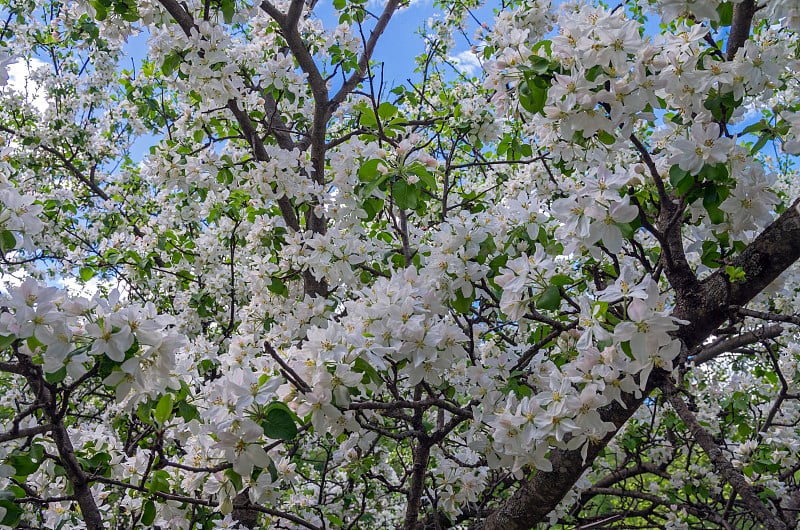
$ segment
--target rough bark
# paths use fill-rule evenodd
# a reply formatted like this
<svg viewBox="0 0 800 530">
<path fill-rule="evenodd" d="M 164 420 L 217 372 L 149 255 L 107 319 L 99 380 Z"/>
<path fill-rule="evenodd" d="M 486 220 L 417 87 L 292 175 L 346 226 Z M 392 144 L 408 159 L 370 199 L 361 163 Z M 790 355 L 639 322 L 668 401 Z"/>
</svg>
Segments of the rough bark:
<svg viewBox="0 0 800 530">
<path fill-rule="evenodd" d="M 65 471 L 66 477 L 74 490 L 74 496 L 80 507 L 83 520 L 88 530 L 101 530 L 105 528 L 98 506 L 91 491 L 91 484 L 85 472 L 78 461 L 66 427 L 58 410 L 58 404 L 55 396 L 44 379 L 41 367 L 37 366 L 24 354 L 18 354 L 19 366 L 24 370 L 24 375 L 35 395 L 37 402 L 42 404 L 42 408 L 49 423 L 52 438 L 57 449 L 61 464 Z"/>
<path fill-rule="evenodd" d="M 257 527 L 258 523 L 259 512 L 249 508 L 250 503 L 247 489 L 237 495 L 234 501 L 234 508 L 231 515 L 239 524 L 249 529 L 253 529 Z"/>
<path fill-rule="evenodd" d="M 800 257 L 800 201 L 796 201 L 789 209 L 767 228 L 739 255 L 730 262 L 733 267 L 741 267 L 745 274 L 744 280 L 731 283 L 725 271 L 720 269 L 702 282 L 696 296 L 679 298 L 674 313 L 676 317 L 691 321 L 680 330 L 680 336 L 690 348 L 702 342 L 706 338 L 733 313 L 730 306 L 744 306 L 763 290 Z"/>
<path fill-rule="evenodd" d="M 734 10 L 730 33 L 726 53 L 726 57 L 730 62 L 735 56 L 737 51 L 742 46 L 749 36 L 751 28 L 752 20 L 756 11 L 755 0 L 742 0 L 741 2 L 734 4 Z"/>
<path fill-rule="evenodd" d="M 673 313 L 678 318 L 688 320 L 689 324 L 681 327 L 677 334 L 688 349 L 699 345 L 728 318 L 731 306 L 743 306 L 760 293 L 800 257 L 800 208 L 797 200 L 791 207 L 757 237 L 743 252 L 732 261 L 732 266 L 741 267 L 745 274 L 744 281 L 731 283 L 723 270 L 713 274 L 701 283 L 695 295 L 680 298 Z M 602 443 L 591 446 L 585 463 L 579 451 L 552 450 L 550 459 L 553 465 L 552 472 L 538 471 L 521 483 L 519 489 L 484 520 L 478 521 L 472 526 L 473 530 L 526 530 L 545 520 L 548 513 L 553 510 L 614 435 L 616 431 L 606 436 Z M 654 374 L 641 398 L 628 395 L 623 396 L 628 408 L 623 408 L 616 402 L 601 409 L 602 419 L 612 422 L 618 430 L 633 414 L 659 382 Z"/>
<path fill-rule="evenodd" d="M 679 394 L 677 389 L 671 382 L 667 382 L 663 387 L 670 404 L 690 431 L 693 437 L 697 441 L 720 474 L 733 488 L 751 512 L 757 515 L 760 522 L 769 530 L 786 530 L 786 525 L 762 503 L 755 490 L 741 473 L 735 469 L 711 435 L 701 425 Z"/>
</svg>

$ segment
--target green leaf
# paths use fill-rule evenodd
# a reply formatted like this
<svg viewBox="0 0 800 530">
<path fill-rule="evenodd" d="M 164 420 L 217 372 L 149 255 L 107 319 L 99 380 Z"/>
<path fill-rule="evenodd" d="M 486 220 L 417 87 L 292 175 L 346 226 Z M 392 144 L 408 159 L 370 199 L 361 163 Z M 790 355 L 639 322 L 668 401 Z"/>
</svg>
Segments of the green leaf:
<svg viewBox="0 0 800 530">
<path fill-rule="evenodd" d="M 173 405 L 173 398 L 172 394 L 164 394 L 159 400 L 154 411 L 154 419 L 159 423 L 163 425 L 171 416 Z"/>
<path fill-rule="evenodd" d="M 17 245 L 16 237 L 11 231 L 7 230 L 0 230 L 0 250 L 4 253 L 8 252 L 14 249 Z"/>
<path fill-rule="evenodd" d="M 135 22 L 139 20 L 139 16 L 137 11 L 135 10 L 129 10 L 122 14 L 122 19 L 128 22 Z"/>
<path fill-rule="evenodd" d="M 669 180 L 672 185 L 679 193 L 684 194 L 694 184 L 694 180 L 688 171 L 683 170 L 677 165 L 670 166 L 669 175 Z"/>
<path fill-rule="evenodd" d="M 721 257 L 717 243 L 712 241 L 705 241 L 702 245 L 701 263 L 710 268 L 718 268 L 720 265 L 719 261 Z"/>
<path fill-rule="evenodd" d="M 717 186 L 711 185 L 704 188 L 703 205 L 709 214 L 709 218 L 713 223 L 718 224 L 724 222 L 724 212 L 718 207 L 724 199 L 723 193 L 727 195 L 727 189 L 723 187 L 718 188 Z"/>
<path fill-rule="evenodd" d="M 378 106 L 377 111 L 378 117 L 383 121 L 388 121 L 397 114 L 398 110 L 397 107 L 392 104 L 387 102 L 383 102 Z"/>
<path fill-rule="evenodd" d="M 146 500 L 143 506 L 142 515 L 140 521 L 142 525 L 146 526 L 150 526 L 154 522 L 156 515 L 156 510 L 154 502 L 151 500 Z"/>
<path fill-rule="evenodd" d="M 598 139 L 605 145 L 610 145 L 614 144 L 616 140 L 613 135 L 604 130 L 599 130 L 597 134 Z"/>
<path fill-rule="evenodd" d="M 29 452 L 20 452 L 12 455 L 7 458 L 6 462 L 15 469 L 14 477 L 24 478 L 36 471 L 39 467 L 41 462 L 39 458 L 35 458 L 33 451 Z"/>
<path fill-rule="evenodd" d="M 3 527 L 10 528 L 16 527 L 20 521 L 23 512 L 20 506 L 10 500 L 0 500 L 0 508 L 5 508 L 5 514 L 0 523 Z"/>
<path fill-rule="evenodd" d="M 763 119 L 758 122 L 754 124 L 752 124 L 747 127 L 742 131 L 742 135 L 755 133 L 770 129 L 769 124 Z"/>
<path fill-rule="evenodd" d="M 541 77 L 537 76 L 520 85 L 519 94 L 519 99 L 520 103 L 524 109 L 533 114 L 542 112 L 546 102 L 549 82 Z"/>
<path fill-rule="evenodd" d="M 170 492 L 169 474 L 165 469 L 160 469 L 153 472 L 149 483 L 148 488 L 150 492 Z"/>
<path fill-rule="evenodd" d="M 433 191 L 436 190 L 436 180 L 433 174 L 430 173 L 423 165 L 418 162 L 415 162 L 406 167 L 409 172 L 419 177 L 421 182 L 425 185 L 426 189 Z"/>
<path fill-rule="evenodd" d="M 561 297 L 559 289 L 556 285 L 551 284 L 541 294 L 536 301 L 536 307 L 545 310 L 556 310 L 560 307 Z"/>
<path fill-rule="evenodd" d="M 365 107 L 360 110 L 362 111 L 359 117 L 359 125 L 364 128 L 369 129 L 373 129 L 377 127 L 377 120 L 374 112 L 370 107 Z"/>
<path fill-rule="evenodd" d="M 548 56 L 552 54 L 552 41 L 548 40 L 541 40 L 534 44 L 531 49 L 532 53 L 537 53 L 540 49 L 544 48 L 545 51 Z"/>
<path fill-rule="evenodd" d="M 12 344 L 18 338 L 14 335 L 12 335 L 6 336 L 0 335 L 0 350 L 2 350 L 6 348 Z"/>
<path fill-rule="evenodd" d="M 472 305 L 474 302 L 474 296 L 469 297 L 465 297 L 462 292 L 460 288 L 455 292 L 455 298 L 451 300 L 451 305 L 454 310 L 462 314 L 467 314 L 471 312 Z"/>
<path fill-rule="evenodd" d="M 573 280 L 569 276 L 561 274 L 556 274 L 550 279 L 550 283 L 555 286 L 560 287 L 573 283 Z"/>
<path fill-rule="evenodd" d="M 762 134 L 752 147 L 749 154 L 754 155 L 760 151 L 766 144 L 771 138 L 771 135 L 767 134 Z"/>
<path fill-rule="evenodd" d="M 55 372 L 49 373 L 45 373 L 44 376 L 46 381 L 51 384 L 59 383 L 65 379 L 67 374 L 65 366 Z"/>
<path fill-rule="evenodd" d="M 95 275 L 95 270 L 91 267 L 81 267 L 79 270 L 79 275 L 82 281 L 88 281 L 92 279 Z"/>
<path fill-rule="evenodd" d="M 717 164 L 713 165 L 705 164 L 702 169 L 700 175 L 712 181 L 717 182 L 723 182 L 727 179 L 729 174 L 727 168 L 725 164 Z"/>
<path fill-rule="evenodd" d="M 102 21 L 106 19 L 108 15 L 108 11 L 106 6 L 102 2 L 94 0 L 90 0 L 90 4 L 95 10 L 95 20 Z"/>
<path fill-rule="evenodd" d="M 494 273 L 497 274 L 501 268 L 505 266 L 509 258 L 508 254 L 500 254 L 496 256 L 489 262 L 489 266 Z"/>
<path fill-rule="evenodd" d="M 732 2 L 728 1 L 722 3 L 717 7 L 717 11 L 719 16 L 719 26 L 729 26 L 732 24 L 733 12 L 733 6 Z"/>
<path fill-rule="evenodd" d="M 393 185 L 392 194 L 395 202 L 398 207 L 405 210 L 413 210 L 417 208 L 418 202 L 418 190 L 416 186 L 404 180 L 400 180 Z"/>
<path fill-rule="evenodd" d="M 180 400 L 177 405 L 178 409 L 177 414 L 187 422 L 191 421 L 193 419 L 199 419 L 200 417 L 198 409 L 195 406 L 188 403 L 184 400 Z"/>
<path fill-rule="evenodd" d="M 230 24 L 232 22 L 235 11 L 235 1 L 231 0 L 222 0 L 220 5 L 223 15 L 223 19 L 226 24 Z"/>
<path fill-rule="evenodd" d="M 380 159 L 372 159 L 363 163 L 360 167 L 357 173 L 360 180 L 366 182 L 372 181 L 375 177 L 379 175 L 378 166 L 385 163 Z"/>
<path fill-rule="evenodd" d="M 267 287 L 270 292 L 284 296 L 288 296 L 288 289 L 284 282 L 280 278 L 276 277 L 272 277 L 271 284 Z"/>
<path fill-rule="evenodd" d="M 717 206 L 710 206 L 705 208 L 709 214 L 709 218 L 714 224 L 719 224 L 723 223 L 725 219 L 725 215 L 723 211 Z"/>
<path fill-rule="evenodd" d="M 265 436 L 272 439 L 287 440 L 292 440 L 297 436 L 298 432 L 296 424 L 292 413 L 288 407 L 282 402 L 273 402 L 267 408 L 266 414 L 261 424 Z"/>
<path fill-rule="evenodd" d="M 371 381 L 376 383 L 380 383 L 381 379 L 376 369 L 370 364 L 363 359 L 359 357 L 355 361 L 352 368 L 354 372 L 364 374 L 364 378 L 362 378 L 362 382 L 367 383 Z"/>
<path fill-rule="evenodd" d="M 704 107 L 710 111 L 716 120 L 721 120 L 727 122 L 731 117 L 735 108 L 741 104 L 742 99 L 735 100 L 732 92 L 727 92 L 723 94 L 719 94 L 715 89 L 711 89 L 708 99 L 704 103 Z"/>
<path fill-rule="evenodd" d="M 520 383 L 520 376 L 514 375 L 508 379 L 507 384 L 503 387 L 502 391 L 506 392 L 510 391 L 514 393 L 518 398 L 528 397 L 532 395 L 532 389 L 528 385 Z M 514 372 L 514 374 L 518 374 L 518 372 Z"/>
<path fill-rule="evenodd" d="M 389 179 L 392 175 L 392 173 L 387 173 L 377 177 L 367 184 L 361 191 L 362 196 L 367 197 L 371 195 L 374 190 L 378 188 Z"/>
<path fill-rule="evenodd" d="M 183 59 L 182 52 L 176 51 L 174 50 L 165 56 L 162 65 L 161 69 L 162 73 L 166 76 L 170 76 L 175 70 L 179 66 Z"/>
<path fill-rule="evenodd" d="M 373 220 L 382 209 L 384 204 L 384 200 L 380 198 L 376 197 L 367 197 L 362 204 L 362 208 L 363 208 L 367 215 L 367 221 Z"/>
<path fill-rule="evenodd" d="M 528 70 L 537 74 L 543 74 L 547 73 L 550 69 L 550 62 L 548 58 L 537 56 L 531 56 L 529 59 L 529 63 L 524 66 L 524 70 Z"/>
<path fill-rule="evenodd" d="M 740 267 L 736 267 L 732 265 L 728 265 L 725 267 L 725 271 L 728 277 L 729 283 L 734 283 L 740 281 L 744 281 L 746 276 L 745 271 Z"/>
</svg>

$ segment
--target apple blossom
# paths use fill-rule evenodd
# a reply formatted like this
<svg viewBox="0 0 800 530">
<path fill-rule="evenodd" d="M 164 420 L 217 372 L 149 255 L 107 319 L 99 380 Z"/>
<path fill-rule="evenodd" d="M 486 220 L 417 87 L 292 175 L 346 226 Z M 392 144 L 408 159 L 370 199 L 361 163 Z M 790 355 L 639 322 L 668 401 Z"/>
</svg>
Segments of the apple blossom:
<svg viewBox="0 0 800 530">
<path fill-rule="evenodd" d="M 178 2 L 174 0 L 0 3 L 0 244 L 0 526 L 80 528 L 442 528 L 488 530 L 524 528 L 797 526 L 797 439 L 800 351 L 796 328 L 800 211 L 797 206 L 799 16 L 792 1 L 643 0 L 609 7 L 595 1 L 442 2 L 434 8 L 396 0 L 373 5 L 358 1 Z M 425 26 L 417 70 L 398 82 L 385 46 L 405 10 L 441 10 Z M 29 65 L 24 88 L 8 81 L 8 66 Z M 476 59 L 474 71 L 452 66 L 466 55 Z"/>
</svg>

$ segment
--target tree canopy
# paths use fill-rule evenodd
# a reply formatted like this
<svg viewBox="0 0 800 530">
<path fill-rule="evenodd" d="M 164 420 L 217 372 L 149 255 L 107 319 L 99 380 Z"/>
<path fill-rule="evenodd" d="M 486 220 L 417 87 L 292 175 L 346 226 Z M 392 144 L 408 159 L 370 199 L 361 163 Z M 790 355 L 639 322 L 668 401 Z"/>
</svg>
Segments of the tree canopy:
<svg viewBox="0 0 800 530">
<path fill-rule="evenodd" d="M 609 4 L 593 0 L 511 0 L 486 7 L 480 0 L 441 0 L 420 33 L 426 48 L 408 82 L 390 82 L 373 54 L 396 14 L 416 2 L 339 0 L 325 7 L 313 0 L 0 0 L 0 525 L 23 528 L 236 528 L 512 530 L 534 528 L 796 528 L 800 519 L 800 276 L 800 208 L 796 164 L 800 148 L 800 8 L 795 0 L 632 0 Z M 457 64 L 457 43 L 472 43 L 474 70 Z"/>
</svg>

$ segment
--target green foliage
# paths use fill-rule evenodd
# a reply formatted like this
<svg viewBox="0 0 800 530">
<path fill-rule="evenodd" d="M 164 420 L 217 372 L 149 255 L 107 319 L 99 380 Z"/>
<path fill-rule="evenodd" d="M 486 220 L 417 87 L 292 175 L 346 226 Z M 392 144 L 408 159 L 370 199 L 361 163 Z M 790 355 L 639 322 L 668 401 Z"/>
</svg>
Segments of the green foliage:
<svg viewBox="0 0 800 530">
<path fill-rule="evenodd" d="M 261 413 L 261 418 L 260 425 L 262 426 L 264 433 L 268 438 L 288 441 L 293 439 L 298 435 L 298 431 L 294 413 L 283 403 L 278 401 L 269 403 Z"/>
</svg>

